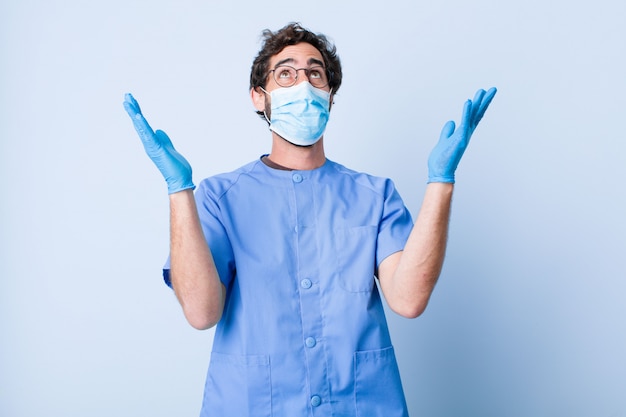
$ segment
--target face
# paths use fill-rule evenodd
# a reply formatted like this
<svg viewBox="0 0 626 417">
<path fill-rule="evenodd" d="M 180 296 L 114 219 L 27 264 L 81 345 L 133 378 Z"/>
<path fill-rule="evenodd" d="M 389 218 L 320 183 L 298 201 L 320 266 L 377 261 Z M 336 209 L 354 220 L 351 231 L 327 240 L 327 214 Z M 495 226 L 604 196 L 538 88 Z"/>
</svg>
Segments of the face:
<svg viewBox="0 0 626 417">
<path fill-rule="evenodd" d="M 305 42 L 285 47 L 281 52 L 271 57 L 268 68 L 272 69 L 281 64 L 288 65 L 296 69 L 305 68 L 309 68 L 313 66 L 324 66 L 323 58 L 321 54 L 315 47 Z M 257 87 L 251 91 L 252 100 L 256 109 L 260 111 L 265 111 L 267 117 L 270 117 L 270 96 Z M 272 73 L 267 76 L 265 89 L 268 93 L 277 88 L 281 88 L 276 82 Z M 307 81 L 307 77 L 304 71 L 298 71 L 298 76 L 295 85 Z M 326 86 L 321 89 L 325 91 L 330 91 L 330 87 Z"/>
</svg>

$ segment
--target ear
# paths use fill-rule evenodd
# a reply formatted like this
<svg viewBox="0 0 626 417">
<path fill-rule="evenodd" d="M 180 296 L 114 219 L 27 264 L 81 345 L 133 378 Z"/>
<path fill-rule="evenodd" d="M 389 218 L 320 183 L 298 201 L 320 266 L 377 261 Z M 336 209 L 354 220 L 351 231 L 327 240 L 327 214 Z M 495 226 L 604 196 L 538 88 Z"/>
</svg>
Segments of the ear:
<svg viewBox="0 0 626 417">
<path fill-rule="evenodd" d="M 255 87 L 250 90 L 251 99 L 256 110 L 261 112 L 265 111 L 265 94 L 261 89 L 260 87 Z"/>
</svg>

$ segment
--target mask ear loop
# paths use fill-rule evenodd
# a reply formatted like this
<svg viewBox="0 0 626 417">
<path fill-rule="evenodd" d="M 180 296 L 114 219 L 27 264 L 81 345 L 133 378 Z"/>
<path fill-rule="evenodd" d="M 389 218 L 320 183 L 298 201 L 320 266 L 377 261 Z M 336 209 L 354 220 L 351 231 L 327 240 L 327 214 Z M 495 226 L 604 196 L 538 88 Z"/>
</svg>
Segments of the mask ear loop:
<svg viewBox="0 0 626 417">
<path fill-rule="evenodd" d="M 263 115 L 269 126 L 271 126 L 271 122 L 269 118 L 268 118 L 264 107 L 263 114 Z M 259 86 L 260 89 L 266 94 L 271 96 L 272 95 L 263 88 L 264 87 Z"/>
<path fill-rule="evenodd" d="M 329 106 L 328 110 L 330 113 L 331 108 L 334 103 L 334 97 L 332 93 L 333 93 L 333 90 L 331 86 L 329 93 Z"/>
</svg>

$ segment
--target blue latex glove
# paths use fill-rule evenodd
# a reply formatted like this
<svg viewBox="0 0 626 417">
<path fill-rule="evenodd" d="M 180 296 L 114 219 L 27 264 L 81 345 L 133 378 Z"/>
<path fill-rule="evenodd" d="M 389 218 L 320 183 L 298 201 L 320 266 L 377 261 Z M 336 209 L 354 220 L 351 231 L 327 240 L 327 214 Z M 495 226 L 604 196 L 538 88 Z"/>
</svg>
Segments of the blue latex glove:
<svg viewBox="0 0 626 417">
<path fill-rule="evenodd" d="M 190 165 L 186 159 L 179 153 L 174 148 L 170 139 L 165 132 L 158 130 L 154 132 L 142 114 L 138 103 L 130 93 L 125 95 L 124 107 L 131 118 L 135 128 L 144 146 L 146 152 L 163 175 L 167 183 L 168 189 L 168 193 L 172 194 L 187 189 L 194 189 L 195 187 L 192 181 L 192 170 Z"/>
<path fill-rule="evenodd" d="M 436 182 L 455 183 L 455 172 L 458 165 L 473 133 L 496 93 L 495 87 L 486 92 L 481 89 L 477 91 L 473 101 L 469 100 L 465 103 L 461 123 L 455 131 L 455 121 L 448 121 L 444 126 L 441 133 L 440 138 L 434 149 L 432 150 L 428 160 L 428 183 Z"/>
</svg>

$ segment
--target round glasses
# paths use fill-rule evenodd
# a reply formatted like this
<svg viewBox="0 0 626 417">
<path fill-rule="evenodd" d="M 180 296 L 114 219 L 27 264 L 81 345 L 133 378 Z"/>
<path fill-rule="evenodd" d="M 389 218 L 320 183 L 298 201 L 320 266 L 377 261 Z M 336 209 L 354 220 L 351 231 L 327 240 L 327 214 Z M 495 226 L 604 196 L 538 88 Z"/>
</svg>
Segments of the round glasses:
<svg viewBox="0 0 626 417">
<path fill-rule="evenodd" d="M 304 71 L 311 85 L 317 88 L 321 88 L 326 87 L 329 83 L 328 75 L 325 68 L 321 66 L 314 66 L 307 68 L 296 68 L 286 65 L 280 65 L 268 72 L 273 73 L 273 77 L 277 84 L 282 87 L 291 87 L 297 83 L 299 71 Z"/>
</svg>

